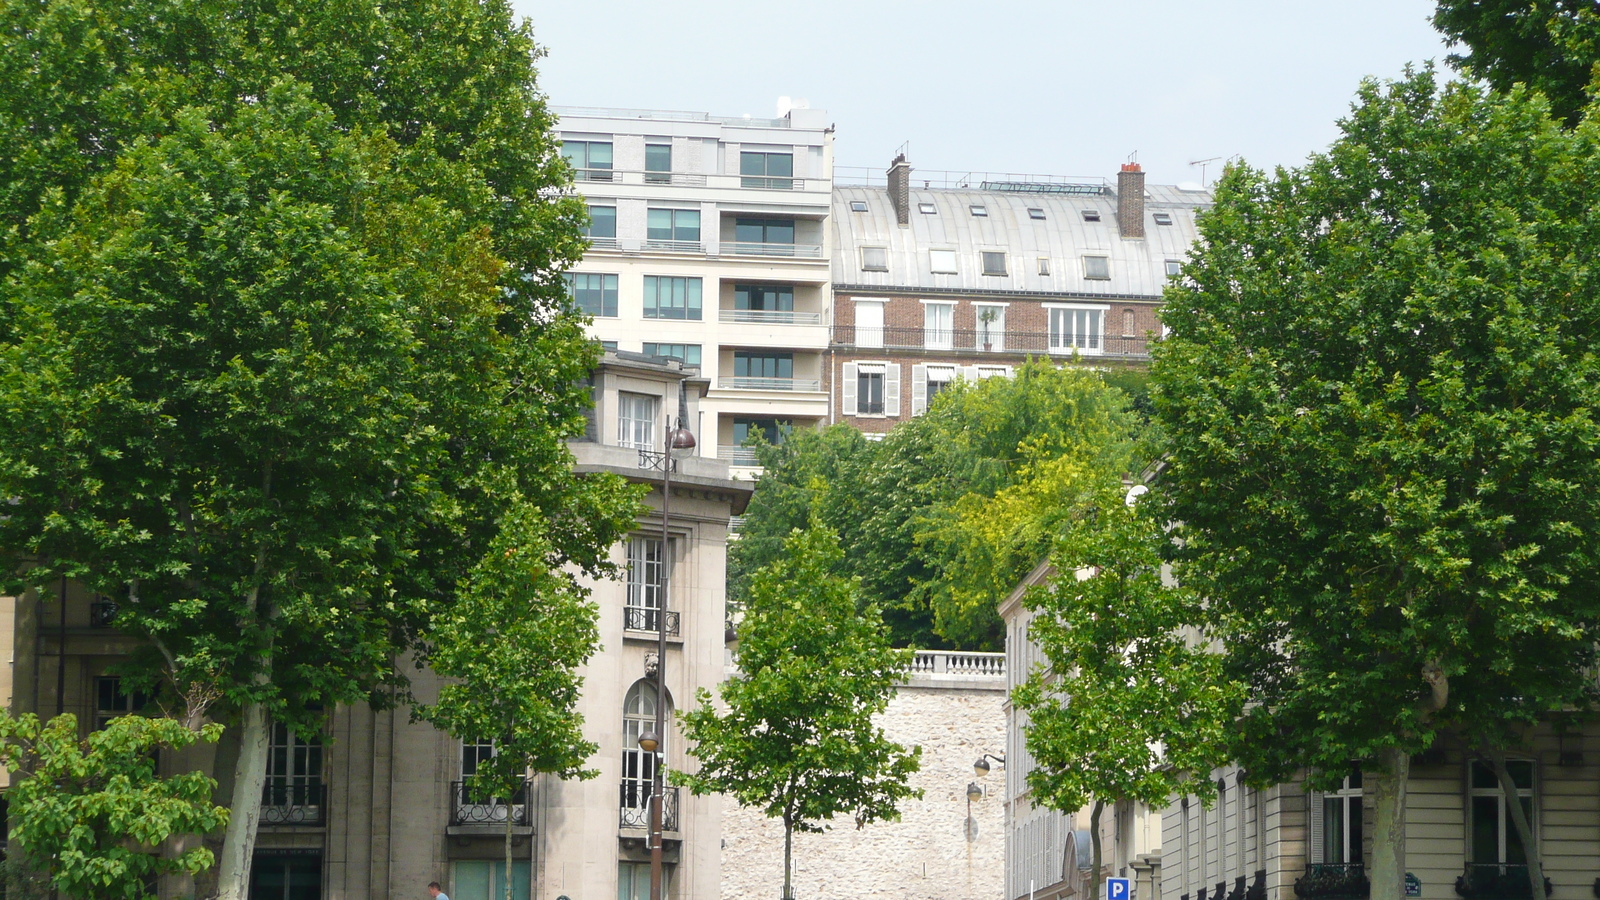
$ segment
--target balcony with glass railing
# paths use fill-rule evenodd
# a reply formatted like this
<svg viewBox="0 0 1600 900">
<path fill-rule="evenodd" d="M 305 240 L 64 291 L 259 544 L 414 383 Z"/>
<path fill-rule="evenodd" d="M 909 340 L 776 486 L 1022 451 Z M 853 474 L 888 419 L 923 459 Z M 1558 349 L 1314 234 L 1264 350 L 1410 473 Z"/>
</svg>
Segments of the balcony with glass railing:
<svg viewBox="0 0 1600 900">
<path fill-rule="evenodd" d="M 821 259 L 823 247 L 818 244 L 739 241 L 725 241 L 720 244 L 719 256 L 747 256 L 810 259 Z"/>
<path fill-rule="evenodd" d="M 581 184 L 658 185 L 789 192 L 830 190 L 831 182 L 827 179 L 769 176 L 727 175 L 602 168 L 574 168 L 574 182 Z"/>
<path fill-rule="evenodd" d="M 771 310 L 729 309 L 719 309 L 719 321 L 724 323 L 770 325 L 806 325 L 811 326 L 822 325 L 824 315 L 820 312 L 788 310 Z"/>
</svg>

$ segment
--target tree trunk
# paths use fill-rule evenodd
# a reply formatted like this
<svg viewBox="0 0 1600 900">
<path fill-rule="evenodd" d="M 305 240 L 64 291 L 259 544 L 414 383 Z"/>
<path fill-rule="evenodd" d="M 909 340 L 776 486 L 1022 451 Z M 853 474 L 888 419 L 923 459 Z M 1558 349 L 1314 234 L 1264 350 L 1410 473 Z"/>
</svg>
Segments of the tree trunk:
<svg viewBox="0 0 1600 900">
<path fill-rule="evenodd" d="M 1541 857 L 1531 829 L 1531 825 L 1520 801 L 1518 790 L 1507 769 L 1504 753 L 1498 748 L 1491 747 L 1486 752 L 1500 784 L 1510 818 L 1524 850 L 1531 899 L 1544 900 L 1545 896 Z"/>
<path fill-rule="evenodd" d="M 1370 900 L 1405 900 L 1405 856 L 1406 786 L 1409 774 L 1410 757 L 1404 750 L 1389 749 L 1381 752 L 1373 771 L 1363 773 L 1364 781 L 1372 787 L 1375 817 Z"/>
<path fill-rule="evenodd" d="M 251 860 L 259 824 L 266 773 L 270 725 L 265 705 L 253 701 L 242 709 L 239 731 L 240 749 L 235 769 L 229 819 L 224 836 L 223 850 L 218 862 L 218 900 L 245 900 L 248 890 Z"/>
<path fill-rule="evenodd" d="M 1091 807 L 1090 825 L 1092 856 L 1091 863 L 1092 867 L 1090 900 L 1101 900 L 1102 864 L 1101 818 L 1105 803 L 1101 800 L 1096 800 Z"/>
<path fill-rule="evenodd" d="M 512 853 L 513 815 L 515 795 L 514 791 L 507 799 L 506 821 L 504 838 L 505 878 L 506 889 L 505 894 L 505 900 L 514 900 L 514 880 L 512 872 Z"/>
<path fill-rule="evenodd" d="M 783 900 L 792 900 L 793 895 L 792 890 L 791 870 L 792 852 L 792 823 L 789 817 L 785 815 L 784 824 L 784 875 Z"/>
</svg>

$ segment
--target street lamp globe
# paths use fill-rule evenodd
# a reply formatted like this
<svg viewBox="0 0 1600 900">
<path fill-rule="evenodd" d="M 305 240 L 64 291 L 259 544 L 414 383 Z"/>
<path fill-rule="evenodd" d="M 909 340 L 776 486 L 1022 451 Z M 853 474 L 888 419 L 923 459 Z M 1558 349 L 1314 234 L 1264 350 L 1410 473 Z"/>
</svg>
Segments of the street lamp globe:
<svg viewBox="0 0 1600 900">
<path fill-rule="evenodd" d="M 648 730 L 639 735 L 637 742 L 639 748 L 648 753 L 652 753 L 656 752 L 660 745 L 660 740 L 658 735 L 652 730 Z"/>
</svg>

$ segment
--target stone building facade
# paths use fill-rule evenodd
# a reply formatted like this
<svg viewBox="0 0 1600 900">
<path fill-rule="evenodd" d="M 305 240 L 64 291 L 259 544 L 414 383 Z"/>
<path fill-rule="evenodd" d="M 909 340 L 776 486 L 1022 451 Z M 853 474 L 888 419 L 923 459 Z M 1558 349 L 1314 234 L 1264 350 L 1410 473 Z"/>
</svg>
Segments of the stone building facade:
<svg viewBox="0 0 1600 900">
<path fill-rule="evenodd" d="M 1301 780 L 1258 791 L 1242 784 L 1234 767 L 1212 772 L 1220 797 L 1208 810 L 1191 797 L 1175 796 L 1164 814 L 1163 900 L 1361 900 L 1371 895 L 1367 873 L 1372 861 L 1373 809 L 1357 765 L 1334 792 L 1309 791 Z M 1525 900 L 1529 895 L 1521 848 L 1507 814 L 1508 797 L 1472 749 L 1446 734 L 1427 752 L 1414 757 L 1407 785 L 1406 860 L 1410 895 L 1426 900 Z M 1600 725 L 1573 722 L 1563 730 L 1547 722 L 1529 731 L 1520 746 L 1507 750 L 1508 765 L 1526 810 L 1544 869 L 1549 900 L 1590 900 L 1600 889 L 1600 753 Z"/>
<path fill-rule="evenodd" d="M 590 584 L 599 612 L 601 648 L 585 667 L 581 705 L 586 737 L 600 746 L 589 764 L 600 776 L 580 783 L 536 776 L 513 798 L 485 801 L 462 789 L 477 761 L 493 747 L 459 740 L 409 718 L 407 710 L 374 710 L 364 705 L 330 709 L 322 735 L 298 737 L 279 727 L 274 734 L 250 893 L 252 900 L 395 900 L 423 896 L 426 883 L 437 879 L 454 900 L 488 900 L 504 894 L 504 836 L 509 817 L 516 857 L 510 874 L 517 900 L 561 897 L 642 900 L 649 890 L 645 808 L 651 763 L 637 747 L 637 734 L 654 713 L 657 621 L 669 631 L 665 680 L 669 708 L 702 689 L 714 690 L 724 675 L 725 550 L 729 517 L 743 511 L 751 485 L 731 479 L 726 461 L 700 456 L 675 460 L 667 551 L 671 594 L 662 597 L 662 433 L 682 398 L 692 423 L 709 385 L 677 361 L 609 351 L 592 380 L 595 406 L 588 438 L 570 444 L 579 472 L 613 472 L 651 488 L 636 530 L 610 554 L 623 577 Z M 125 691 L 108 669 L 135 648 L 134 641 L 110 627 L 115 604 L 70 583 L 0 601 L 0 639 L 11 639 L 13 662 L 0 668 L 0 692 L 15 711 L 74 712 L 86 733 L 110 717 L 138 711 L 148 700 Z M 669 787 L 664 844 L 671 900 L 716 896 L 721 875 L 721 798 L 682 797 Z M 165 773 L 211 768 L 228 778 L 227 743 L 194 755 L 163 754 Z M 669 725 L 665 750 L 668 767 L 687 768 L 693 762 Z M 413 689 L 420 702 L 435 700 L 440 682 L 429 672 L 413 672 Z M 196 887 L 183 878 L 162 885 L 163 897 L 191 897 Z"/>
<path fill-rule="evenodd" d="M 1005 739 L 1003 709 L 1006 684 L 1002 654 L 918 652 L 911 674 L 879 721 L 890 740 L 922 748 L 921 769 L 910 781 L 924 796 L 901 803 L 902 820 L 871 824 L 858 831 L 846 817 L 822 834 L 797 834 L 793 843 L 795 897 L 837 900 L 969 900 L 1000 897 L 1004 857 L 1004 812 L 996 777 L 976 778 L 972 763 L 983 754 L 997 754 Z M 782 823 L 765 818 L 759 810 L 741 808 L 729 800 L 724 809 L 722 900 L 770 900 L 781 895 L 783 856 Z M 968 803 L 968 785 L 977 783 L 983 797 Z"/>
</svg>

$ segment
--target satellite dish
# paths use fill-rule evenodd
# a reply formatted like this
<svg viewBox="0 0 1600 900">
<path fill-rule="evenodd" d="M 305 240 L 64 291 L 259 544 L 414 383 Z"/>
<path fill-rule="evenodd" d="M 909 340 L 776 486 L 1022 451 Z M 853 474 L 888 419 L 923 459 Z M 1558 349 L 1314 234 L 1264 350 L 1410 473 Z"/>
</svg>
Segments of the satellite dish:
<svg viewBox="0 0 1600 900">
<path fill-rule="evenodd" d="M 1147 485 L 1141 484 L 1136 484 L 1129 489 L 1125 498 L 1125 504 L 1131 508 L 1136 504 L 1138 498 L 1148 493 L 1149 489 Z"/>
</svg>

